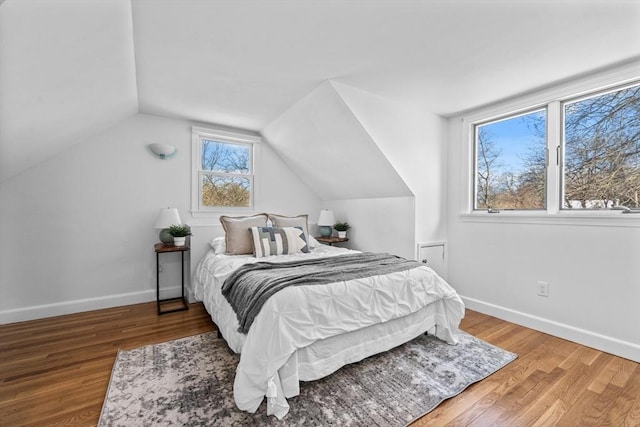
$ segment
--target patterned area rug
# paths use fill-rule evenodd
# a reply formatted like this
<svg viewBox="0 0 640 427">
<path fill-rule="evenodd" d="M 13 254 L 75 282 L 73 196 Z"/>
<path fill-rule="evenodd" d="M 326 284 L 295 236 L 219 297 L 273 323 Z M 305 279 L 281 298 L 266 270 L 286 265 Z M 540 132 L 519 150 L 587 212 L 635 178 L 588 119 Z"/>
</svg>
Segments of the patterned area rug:
<svg viewBox="0 0 640 427">
<path fill-rule="evenodd" d="M 290 411 L 282 421 L 266 416 L 265 402 L 254 415 L 237 410 L 233 400 L 233 382 L 239 357 L 230 351 L 223 340 L 217 338 L 214 332 L 126 351 L 120 351 L 115 362 L 109 387 L 99 422 L 100 426 L 259 426 L 267 425 L 290 426 L 403 426 L 432 410 L 444 400 L 458 394 L 473 383 L 483 379 L 514 360 L 517 356 L 465 333 L 461 333 L 459 345 L 449 345 L 431 336 L 423 335 L 406 344 L 389 351 L 346 366 L 322 380 L 301 383 L 301 395 L 289 399 Z"/>
</svg>

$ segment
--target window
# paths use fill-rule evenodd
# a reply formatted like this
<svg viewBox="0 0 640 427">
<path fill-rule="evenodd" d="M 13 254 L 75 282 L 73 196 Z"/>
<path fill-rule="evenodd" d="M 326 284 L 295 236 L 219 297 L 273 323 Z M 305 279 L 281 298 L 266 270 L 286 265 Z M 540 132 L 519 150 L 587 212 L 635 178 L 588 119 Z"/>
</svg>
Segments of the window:
<svg viewBox="0 0 640 427">
<path fill-rule="evenodd" d="M 255 143 L 261 140 L 256 136 L 239 133 L 198 128 L 193 128 L 193 187 L 194 211 L 216 211 L 234 209 L 252 209 L 254 198 L 254 153 Z"/>
<path fill-rule="evenodd" d="M 529 112 L 475 125 L 475 187 L 476 191 L 474 209 L 503 209 L 545 209 L 546 143 L 546 109 Z"/>
<path fill-rule="evenodd" d="M 610 208 L 616 206 L 624 206 L 630 208 L 640 208 L 640 84 L 602 94 L 563 103 L 563 180 L 562 209 L 577 209 Z"/>
<path fill-rule="evenodd" d="M 541 210 L 550 213 L 617 209 L 626 212 L 640 212 L 640 83 L 637 82 L 578 97 L 552 100 L 543 105 L 488 120 L 479 120 L 471 124 L 474 159 L 473 168 L 473 210 L 495 213 L 507 210 Z"/>
</svg>

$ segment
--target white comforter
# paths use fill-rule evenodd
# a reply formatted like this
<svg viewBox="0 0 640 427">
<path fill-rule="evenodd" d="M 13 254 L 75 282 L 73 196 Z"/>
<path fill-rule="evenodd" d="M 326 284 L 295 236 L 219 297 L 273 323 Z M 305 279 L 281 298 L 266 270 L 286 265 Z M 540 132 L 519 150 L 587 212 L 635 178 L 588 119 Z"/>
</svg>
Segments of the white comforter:
<svg viewBox="0 0 640 427">
<path fill-rule="evenodd" d="M 234 312 L 220 291 L 225 278 L 242 264 L 261 261 L 282 262 L 302 258 L 342 255 L 353 251 L 321 245 L 309 254 L 288 255 L 257 259 L 250 256 L 228 256 L 209 252 L 199 264 L 194 279 L 194 291 L 197 299 L 204 301 L 214 321 L 221 330 L 231 349 L 241 354 L 234 385 L 234 398 L 239 409 L 255 413 L 266 395 L 268 414 L 282 418 L 290 410 L 286 398 L 299 394 L 297 351 L 320 341 L 386 322 L 391 323 L 408 319 L 405 326 L 417 324 L 410 329 L 420 328 L 420 322 L 429 316 L 431 324 L 438 323 L 437 336 L 451 344 L 456 344 L 457 325 L 464 314 L 464 306 L 457 294 L 447 283 L 426 266 L 398 273 L 324 285 L 294 286 L 280 291 L 265 303 L 246 336 L 237 332 L 238 322 Z M 407 340 L 417 335 L 413 329 L 410 336 Z M 417 334 L 426 331 L 422 328 Z"/>
</svg>

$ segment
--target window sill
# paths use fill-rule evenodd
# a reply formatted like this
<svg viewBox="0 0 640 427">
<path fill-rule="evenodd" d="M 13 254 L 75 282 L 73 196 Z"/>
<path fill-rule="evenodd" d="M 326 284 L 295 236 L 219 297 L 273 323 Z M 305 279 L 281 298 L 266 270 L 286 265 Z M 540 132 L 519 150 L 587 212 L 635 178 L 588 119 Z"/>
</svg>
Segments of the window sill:
<svg viewBox="0 0 640 427">
<path fill-rule="evenodd" d="M 489 213 L 482 211 L 483 212 L 461 213 L 459 218 L 464 222 L 491 223 L 522 224 L 559 225 L 582 226 L 615 227 L 640 227 L 640 214 L 624 214 L 620 211 L 586 212 L 562 212 L 554 214 L 543 212 L 526 212 L 504 211 L 497 213 Z"/>
</svg>

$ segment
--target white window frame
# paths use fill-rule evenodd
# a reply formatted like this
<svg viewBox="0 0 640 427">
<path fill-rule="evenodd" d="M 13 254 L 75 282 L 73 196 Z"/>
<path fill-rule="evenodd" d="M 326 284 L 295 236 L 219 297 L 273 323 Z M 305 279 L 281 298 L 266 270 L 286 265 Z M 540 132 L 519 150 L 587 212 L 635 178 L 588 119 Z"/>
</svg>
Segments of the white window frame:
<svg viewBox="0 0 640 427">
<path fill-rule="evenodd" d="M 241 131 L 234 131 L 211 128 L 198 127 L 194 126 L 192 130 L 192 167 L 191 174 L 192 178 L 191 191 L 191 212 L 194 217 L 204 217 L 213 216 L 225 213 L 234 213 L 251 214 L 255 209 L 257 198 L 257 183 L 259 180 L 255 177 L 259 174 L 256 166 L 260 163 L 256 161 L 259 154 L 259 148 L 262 140 L 259 135 Z M 250 170 L 248 174 L 241 175 L 250 179 L 250 202 L 248 207 L 229 207 L 219 206 L 211 207 L 202 205 L 202 175 L 207 174 L 237 176 L 236 174 L 227 174 L 202 170 L 202 139 L 213 140 L 218 142 L 239 145 L 246 145 L 251 147 L 250 151 L 249 166 Z"/>
<path fill-rule="evenodd" d="M 573 225 L 627 227 L 640 227 L 640 214 L 624 214 L 620 211 L 603 209 L 597 210 L 576 210 L 562 209 L 561 198 L 562 194 L 562 158 L 563 104 L 636 84 L 640 81 L 637 69 L 632 63 L 592 76 L 588 76 L 560 86 L 554 87 L 516 99 L 497 104 L 460 117 L 462 144 L 462 164 L 467 165 L 461 172 L 464 185 L 460 201 L 461 208 L 460 217 L 463 221 L 478 222 Z M 507 117 L 514 116 L 542 108 L 547 108 L 547 143 L 546 210 L 518 210 L 490 213 L 486 210 L 474 210 L 475 202 L 475 126 Z"/>
</svg>

